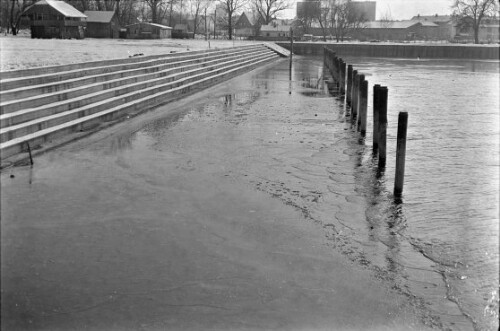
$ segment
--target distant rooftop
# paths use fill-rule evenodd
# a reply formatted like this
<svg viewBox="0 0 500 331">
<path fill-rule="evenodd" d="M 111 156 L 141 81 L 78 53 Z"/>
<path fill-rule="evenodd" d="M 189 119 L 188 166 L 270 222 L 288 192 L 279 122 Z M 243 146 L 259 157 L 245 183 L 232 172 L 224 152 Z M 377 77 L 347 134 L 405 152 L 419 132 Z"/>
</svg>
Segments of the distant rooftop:
<svg viewBox="0 0 500 331">
<path fill-rule="evenodd" d="M 261 27 L 261 31 L 265 32 L 272 31 L 287 32 L 290 30 L 290 26 L 288 25 L 275 25 L 277 26 L 269 25 L 262 25 Z"/>
<path fill-rule="evenodd" d="M 34 8 L 35 6 L 48 5 L 66 17 L 86 18 L 87 16 L 79 11 L 77 9 L 63 1 L 55 0 L 41 0 L 34 4 L 31 8 Z"/>
<path fill-rule="evenodd" d="M 415 25 L 420 24 L 423 26 L 433 27 L 431 26 L 437 27 L 438 25 L 432 22 L 425 22 L 414 20 L 406 20 L 404 21 L 373 21 L 367 22 L 365 27 L 367 28 L 376 29 L 405 29 Z"/>
<path fill-rule="evenodd" d="M 111 22 L 112 19 L 116 12 L 112 11 L 85 11 L 84 13 L 87 17 L 87 22 L 102 23 L 107 23 Z"/>
<path fill-rule="evenodd" d="M 452 17 L 449 15 L 439 15 L 435 14 L 437 15 L 419 15 L 412 17 L 411 21 L 412 20 L 424 21 L 437 22 L 448 22 L 452 20 Z"/>
</svg>

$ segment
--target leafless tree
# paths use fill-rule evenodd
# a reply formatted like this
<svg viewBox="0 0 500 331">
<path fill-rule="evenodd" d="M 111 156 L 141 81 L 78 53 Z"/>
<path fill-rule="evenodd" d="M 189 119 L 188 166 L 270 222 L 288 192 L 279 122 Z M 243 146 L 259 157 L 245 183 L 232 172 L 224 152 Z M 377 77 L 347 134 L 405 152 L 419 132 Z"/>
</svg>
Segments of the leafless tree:
<svg viewBox="0 0 500 331">
<path fill-rule="evenodd" d="M 17 35 L 20 27 L 22 15 L 27 8 L 32 5 L 37 1 L 34 0 L 1 0 L 2 14 L 2 26 L 5 26 L 13 35 Z"/>
<path fill-rule="evenodd" d="M 455 0 L 452 8 L 453 8 L 455 17 L 462 21 L 469 21 L 472 27 L 474 34 L 474 40 L 475 44 L 479 44 L 479 33 L 481 22 L 485 17 L 490 16 L 494 16 L 498 11 L 498 7 L 497 0 Z"/>
<path fill-rule="evenodd" d="M 290 8 L 291 4 L 290 0 L 253 0 L 253 5 L 264 21 L 263 24 L 270 24 L 276 17 L 278 13 L 287 9 Z"/>
<path fill-rule="evenodd" d="M 367 20 L 363 12 L 358 11 L 355 7 L 351 5 L 352 0 L 330 0 L 324 3 L 316 13 L 316 18 L 323 32 L 323 38 L 326 39 L 327 31 L 330 34 L 335 36 L 337 42 L 343 41 L 345 37 L 353 31 L 364 27 L 364 24 Z"/>
<path fill-rule="evenodd" d="M 161 22 L 166 15 L 168 9 L 167 5 L 167 1 L 163 0 L 144 0 L 146 5 L 149 7 L 151 17 L 151 22 L 156 23 L 161 23 Z"/>
<path fill-rule="evenodd" d="M 221 4 L 224 9 L 225 13 L 226 17 L 225 17 L 228 34 L 229 39 L 231 40 L 233 36 L 233 32 L 234 18 L 235 14 L 246 5 L 248 4 L 248 0 L 219 0 L 220 6 Z"/>
<path fill-rule="evenodd" d="M 202 21 L 202 17 L 205 11 L 209 6 L 211 1 L 207 0 L 189 0 L 187 5 L 190 10 L 191 17 L 194 19 L 194 23 L 193 32 L 195 36 L 197 32 L 199 27 L 199 26 Z"/>
<path fill-rule="evenodd" d="M 382 27 L 386 28 L 390 28 L 393 24 L 394 20 L 390 11 L 391 10 L 389 10 L 382 14 L 379 20 L 381 23 Z"/>
<path fill-rule="evenodd" d="M 310 1 L 308 2 L 303 2 L 301 8 L 297 12 L 297 18 L 299 21 L 304 34 L 310 33 L 309 32 L 313 23 L 314 22 L 318 21 L 321 16 L 321 1 Z"/>
</svg>

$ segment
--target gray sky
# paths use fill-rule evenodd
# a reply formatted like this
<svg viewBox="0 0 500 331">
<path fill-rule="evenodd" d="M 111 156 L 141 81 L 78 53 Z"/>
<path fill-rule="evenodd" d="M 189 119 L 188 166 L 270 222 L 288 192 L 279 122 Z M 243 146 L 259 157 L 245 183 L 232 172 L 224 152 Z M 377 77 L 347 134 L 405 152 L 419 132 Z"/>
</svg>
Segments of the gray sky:
<svg viewBox="0 0 500 331">
<path fill-rule="evenodd" d="M 376 0 L 377 4 L 377 19 L 390 12 L 392 18 L 395 20 L 409 19 L 417 14 L 426 15 L 431 15 L 438 14 L 442 15 L 451 13 L 450 7 L 454 0 Z M 287 17 L 295 17 L 295 4 L 293 10 L 288 10 L 286 14 Z M 292 0 L 296 4 L 297 0 Z"/>
</svg>

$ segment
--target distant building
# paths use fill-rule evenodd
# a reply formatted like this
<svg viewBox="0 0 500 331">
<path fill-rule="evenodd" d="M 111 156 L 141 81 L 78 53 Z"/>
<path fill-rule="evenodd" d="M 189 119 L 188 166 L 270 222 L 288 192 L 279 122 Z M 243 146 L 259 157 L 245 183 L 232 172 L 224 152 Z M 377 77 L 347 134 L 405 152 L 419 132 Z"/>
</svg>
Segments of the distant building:
<svg viewBox="0 0 500 331">
<path fill-rule="evenodd" d="M 42 0 L 37 2 L 26 10 L 23 15 L 30 19 L 31 38 L 54 38 L 69 39 L 74 38 L 79 39 L 83 39 L 85 35 L 84 32 L 87 16 L 63 1 L 53 0 Z"/>
<path fill-rule="evenodd" d="M 290 30 L 291 26 L 285 25 L 262 25 L 260 29 L 260 38 L 258 39 L 267 40 L 277 41 L 282 40 L 288 40 L 290 37 Z"/>
<path fill-rule="evenodd" d="M 137 23 L 126 26 L 127 32 L 127 38 L 134 39 L 158 39 L 171 38 L 172 34 L 172 28 L 170 27 L 154 23 L 142 22 Z"/>
<path fill-rule="evenodd" d="M 354 12 L 355 11 L 358 15 L 363 15 L 358 17 L 363 17 L 366 21 L 375 21 L 376 19 L 376 1 L 353 1 L 349 3 L 349 4 Z"/>
<path fill-rule="evenodd" d="M 416 40 L 428 40 L 437 38 L 438 25 L 432 22 L 422 22 L 410 20 L 405 21 L 376 21 L 366 22 L 364 27 L 353 32 L 351 36 L 353 39 L 357 39 L 363 41 L 370 40 L 393 41 Z"/>
<path fill-rule="evenodd" d="M 439 15 L 434 15 L 424 16 L 419 15 L 412 17 L 411 21 L 428 22 L 432 22 L 438 26 L 436 34 L 436 40 L 450 40 L 454 38 L 456 34 L 456 25 L 454 19 L 449 15 Z"/>
<path fill-rule="evenodd" d="M 87 26 L 85 34 L 86 37 L 97 38 L 119 38 L 120 26 L 117 15 L 114 11 L 85 11 L 84 13 L 87 17 Z"/>
<path fill-rule="evenodd" d="M 498 43 L 500 40 L 500 23 L 498 18 L 484 18 L 481 23 L 479 31 L 479 38 L 480 42 L 494 43 Z"/>
<path fill-rule="evenodd" d="M 235 25 L 234 23 L 235 32 L 235 36 L 240 37 L 246 37 L 246 38 L 255 36 L 258 28 L 258 24 L 254 21 L 252 17 L 244 12 L 237 19 Z"/>
<path fill-rule="evenodd" d="M 194 33 L 189 31 L 190 30 L 188 24 L 175 24 L 175 25 L 172 31 L 172 38 L 183 39 L 190 39 L 194 38 Z"/>
</svg>

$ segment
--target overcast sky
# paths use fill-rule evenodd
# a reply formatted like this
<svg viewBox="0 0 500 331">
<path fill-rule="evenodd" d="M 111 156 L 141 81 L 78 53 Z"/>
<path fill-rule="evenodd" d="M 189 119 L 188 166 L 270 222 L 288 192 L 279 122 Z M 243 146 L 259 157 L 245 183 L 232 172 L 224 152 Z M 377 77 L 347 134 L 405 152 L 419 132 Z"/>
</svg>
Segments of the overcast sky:
<svg viewBox="0 0 500 331">
<path fill-rule="evenodd" d="M 450 7 L 454 0 L 376 0 L 377 16 L 376 18 L 379 19 L 387 13 L 395 20 L 400 20 L 409 19 L 418 14 L 423 15 L 431 15 L 438 14 L 442 15 L 451 13 Z M 294 5 L 294 9 L 287 12 L 286 17 L 295 17 L 295 4 Z M 291 0 L 295 3 L 298 2 L 295 0 Z"/>
</svg>

